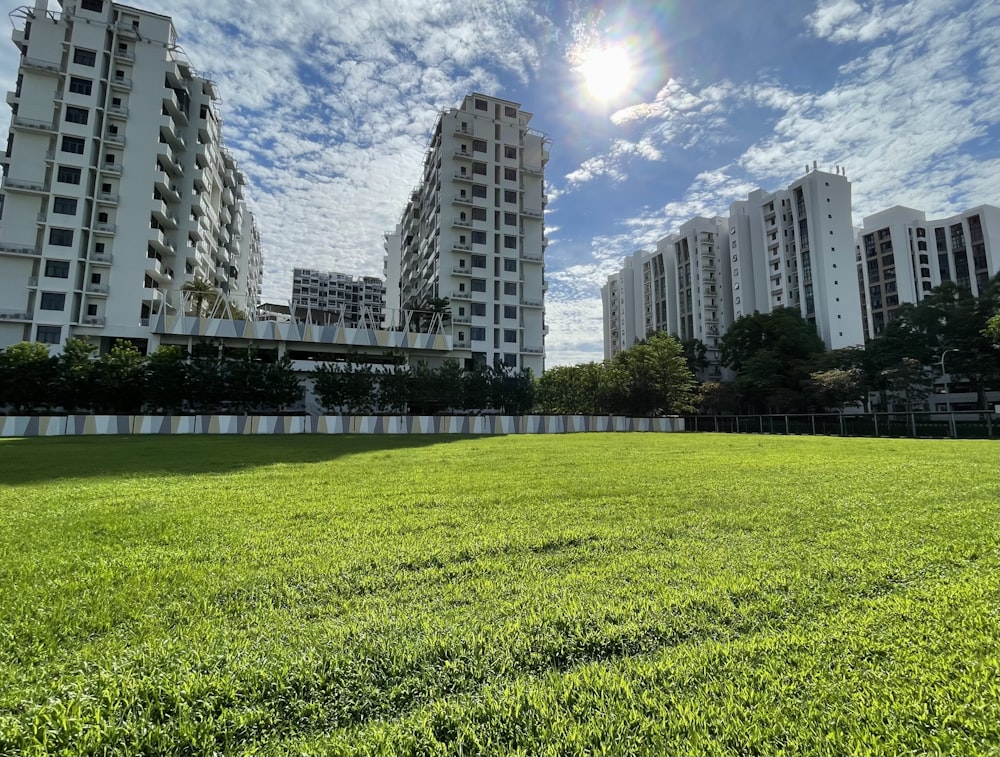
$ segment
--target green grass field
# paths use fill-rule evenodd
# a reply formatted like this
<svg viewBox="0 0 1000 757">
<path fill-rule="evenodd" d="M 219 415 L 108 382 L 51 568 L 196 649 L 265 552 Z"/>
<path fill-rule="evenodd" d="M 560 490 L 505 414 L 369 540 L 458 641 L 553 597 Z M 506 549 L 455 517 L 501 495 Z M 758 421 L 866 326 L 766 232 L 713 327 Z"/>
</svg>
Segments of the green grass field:
<svg viewBox="0 0 1000 757">
<path fill-rule="evenodd" d="M 428 437 L 177 437 L 0 440 L 0 755 L 354 754 L 413 755 L 915 754 L 996 755 L 1000 749 L 1000 631 L 998 627 L 998 447 L 992 442 L 695 435 L 601 434 L 478 438 Z"/>
</svg>

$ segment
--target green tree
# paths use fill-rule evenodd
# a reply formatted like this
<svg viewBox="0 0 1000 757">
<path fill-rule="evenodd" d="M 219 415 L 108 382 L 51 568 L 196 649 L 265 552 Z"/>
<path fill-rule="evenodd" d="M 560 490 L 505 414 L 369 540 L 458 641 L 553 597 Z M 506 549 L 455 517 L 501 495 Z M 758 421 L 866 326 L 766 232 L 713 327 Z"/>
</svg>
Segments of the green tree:
<svg viewBox="0 0 1000 757">
<path fill-rule="evenodd" d="M 141 409 L 145 392 L 146 360 L 133 343 L 125 340 L 118 340 L 110 351 L 100 356 L 93 366 L 92 377 L 94 404 L 95 411 L 116 414 L 127 414 L 138 413 Z"/>
<path fill-rule="evenodd" d="M 737 372 L 735 384 L 745 405 L 755 412 L 797 412 L 806 409 L 808 398 L 803 390 L 817 355 L 825 352 L 825 346 L 812 325 L 802 317 L 796 308 L 779 308 L 768 314 L 755 314 L 738 318 L 727 330 L 720 342 L 720 361 Z"/>
<path fill-rule="evenodd" d="M 411 371 L 407 365 L 397 364 L 393 366 L 384 366 L 377 372 L 377 400 L 380 407 L 385 410 L 401 413 L 407 412 L 410 400 L 412 383 Z"/>
<path fill-rule="evenodd" d="M 145 404 L 148 411 L 153 412 L 175 413 L 181 411 L 190 396 L 190 366 L 182 349 L 172 345 L 160 345 L 147 359 L 147 370 Z"/>
<path fill-rule="evenodd" d="M 986 327 L 981 331 L 982 335 L 991 341 L 995 345 L 1000 345 L 1000 312 L 992 316 L 988 319 Z"/>
<path fill-rule="evenodd" d="M 313 371 L 314 389 L 322 405 L 330 412 L 339 407 L 349 413 L 367 413 L 373 410 L 377 402 L 376 385 L 376 375 L 366 366 L 361 365 L 352 360 L 345 363 L 322 363 Z"/>
<path fill-rule="evenodd" d="M 708 381 L 701 385 L 698 392 L 697 403 L 701 411 L 713 415 L 737 413 L 739 408 L 739 395 L 734 384 L 730 382 Z"/>
<path fill-rule="evenodd" d="M 857 369 L 832 368 L 825 370 L 811 372 L 808 387 L 816 405 L 821 409 L 841 409 L 846 406 L 860 403 L 867 404 L 867 393 L 861 372 Z"/>
<path fill-rule="evenodd" d="M 263 389 L 260 399 L 259 410 L 279 412 L 302 401 L 304 396 L 304 389 L 300 375 L 294 370 L 291 358 L 286 354 L 271 362 L 263 364 Z"/>
<path fill-rule="evenodd" d="M 594 415 L 608 412 L 601 399 L 605 364 L 591 362 L 572 366 L 559 366 L 547 369 L 537 381 L 536 394 L 536 402 L 540 412 L 551 414 L 575 414 Z"/>
<path fill-rule="evenodd" d="M 16 412 L 33 411 L 49 407 L 53 400 L 58 368 L 57 359 L 51 356 L 47 345 L 39 343 L 20 342 L 9 347 L 0 354 L 0 405 L 11 404 Z"/>
<path fill-rule="evenodd" d="M 57 376 L 54 388 L 54 404 L 61 407 L 68 413 L 91 410 L 94 400 L 94 390 L 93 383 L 96 346 L 83 339 L 71 338 L 65 344 L 57 360 Z"/>
<path fill-rule="evenodd" d="M 502 413 L 516 415 L 531 412 L 535 402 L 535 382 L 530 369 L 520 370 L 512 367 L 497 365 L 488 371 L 488 406 Z"/>
<path fill-rule="evenodd" d="M 193 280 L 185 282 L 180 289 L 186 294 L 187 307 L 185 314 L 191 316 L 207 317 L 212 313 L 219 298 L 219 290 L 213 285 L 201 277 L 196 276 Z"/>
<path fill-rule="evenodd" d="M 611 412 L 637 416 L 672 414 L 693 411 L 696 383 L 683 354 L 683 348 L 676 338 L 664 332 L 659 332 L 616 354 L 608 364 L 604 375 L 607 401 Z"/>
</svg>

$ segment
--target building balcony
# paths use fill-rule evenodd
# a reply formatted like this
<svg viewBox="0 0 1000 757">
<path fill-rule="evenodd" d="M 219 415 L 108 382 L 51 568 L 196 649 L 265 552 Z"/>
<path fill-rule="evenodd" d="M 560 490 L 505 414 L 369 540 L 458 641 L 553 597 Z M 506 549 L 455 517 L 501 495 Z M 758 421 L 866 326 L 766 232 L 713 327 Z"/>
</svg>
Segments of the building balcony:
<svg viewBox="0 0 1000 757">
<path fill-rule="evenodd" d="M 185 151 L 187 146 L 186 142 L 177 130 L 173 117 L 168 114 L 164 115 L 161 114 L 159 123 L 160 129 L 160 133 L 175 150 L 180 151 Z"/>
<path fill-rule="evenodd" d="M 145 271 L 147 275 L 161 282 L 168 283 L 173 280 L 173 270 L 169 267 L 165 266 L 159 258 L 147 258 L 147 266 Z"/>
<path fill-rule="evenodd" d="M 156 229 L 150 229 L 150 233 L 149 244 L 162 254 L 173 255 L 176 251 L 172 241 L 167 238 L 162 230 Z"/>
<path fill-rule="evenodd" d="M 523 296 L 520 301 L 522 306 L 526 307 L 535 308 L 543 308 L 543 301 L 540 299 L 524 298 Z"/>
<path fill-rule="evenodd" d="M 467 126 L 465 128 L 460 124 L 455 127 L 453 134 L 460 136 L 463 135 L 472 136 L 472 129 Z"/>
<path fill-rule="evenodd" d="M 12 116 L 11 124 L 14 128 L 27 131 L 51 134 L 58 131 L 57 127 L 50 121 L 45 121 L 27 118 L 22 116 Z"/>
<path fill-rule="evenodd" d="M 541 210 L 532 208 L 521 208 L 521 214 L 530 218 L 535 218 L 540 219 L 544 216 Z"/>
<path fill-rule="evenodd" d="M 220 209 L 220 223 L 224 225 L 229 225 L 232 221 L 232 216 L 228 208 L 224 204 Z"/>
<path fill-rule="evenodd" d="M 535 346 L 522 346 L 520 350 L 521 353 L 534 354 L 544 354 L 544 348 Z"/>
<path fill-rule="evenodd" d="M 473 248 L 470 244 L 460 243 L 453 243 L 451 246 L 452 250 L 459 253 L 464 252 L 471 252 Z"/>
<path fill-rule="evenodd" d="M 13 191 L 37 194 L 49 193 L 49 189 L 48 185 L 40 181 L 30 181 L 6 177 L 3 181 L 3 189 L 6 191 Z"/>
<path fill-rule="evenodd" d="M 234 205 L 235 201 L 234 195 L 232 189 L 229 187 L 225 187 L 222 192 L 222 201 L 224 205 L 230 206 Z"/>
<path fill-rule="evenodd" d="M 462 205 L 473 205 L 473 200 L 471 197 L 459 195 L 455 195 L 452 199 L 454 203 Z"/>
<path fill-rule="evenodd" d="M 472 152 L 466 149 L 457 149 L 454 154 L 455 158 L 472 160 L 474 156 Z"/>
<path fill-rule="evenodd" d="M 531 262 L 544 262 L 544 256 L 541 251 L 533 250 L 521 250 L 520 259 Z"/>
<path fill-rule="evenodd" d="M 543 175 L 543 169 L 541 165 L 524 163 L 521 167 L 522 171 L 527 174 L 536 175 L 540 176 Z"/>
<path fill-rule="evenodd" d="M 451 319 L 454 324 L 458 324 L 462 325 L 471 324 L 471 316 L 465 315 L 452 315 Z"/>
<path fill-rule="evenodd" d="M 9 90 L 6 95 L 6 101 L 10 106 L 14 106 L 18 104 L 20 99 L 20 94 L 15 90 Z"/>
<path fill-rule="evenodd" d="M 44 225 L 47 220 L 47 212 L 39 212 L 36 217 L 36 222 L 40 225 Z"/>
<path fill-rule="evenodd" d="M 83 319 L 82 324 L 86 326 L 95 327 L 101 327 L 105 326 L 105 318 L 100 316 L 85 316 Z"/>
<path fill-rule="evenodd" d="M 98 204 L 118 205 L 120 197 L 117 193 L 103 192 L 99 192 L 96 197 Z"/>
<path fill-rule="evenodd" d="M 104 141 L 112 145 L 124 147 L 126 143 L 126 140 L 124 135 L 107 132 L 104 136 Z"/>
<path fill-rule="evenodd" d="M 221 283 L 228 282 L 229 278 L 229 269 L 225 266 L 217 266 L 215 273 L 216 280 Z"/>
<path fill-rule="evenodd" d="M 29 276 L 27 280 L 27 286 L 29 289 L 33 288 L 37 288 L 38 284 L 38 276 Z"/>
<path fill-rule="evenodd" d="M 12 40 L 22 53 L 24 52 L 27 44 L 27 38 L 24 29 L 15 27 L 12 31 L 11 36 Z"/>
<path fill-rule="evenodd" d="M 138 36 L 138 31 L 130 22 L 124 21 L 119 21 L 116 25 L 116 30 L 119 37 L 129 39 L 136 39 Z"/>
<path fill-rule="evenodd" d="M 95 235 L 114 235 L 116 231 L 116 224 L 107 222 L 100 222 L 94 224 L 92 228 Z"/>
<path fill-rule="evenodd" d="M 111 105 L 106 108 L 106 113 L 110 118 L 123 119 L 127 119 L 129 114 L 129 110 L 127 107 L 120 105 Z"/>
<path fill-rule="evenodd" d="M 105 162 L 101 164 L 101 172 L 107 173 L 119 176 L 122 174 L 122 166 L 120 163 L 112 162 Z"/>
<path fill-rule="evenodd" d="M 452 275 L 465 276 L 472 276 L 472 271 L 469 267 L 455 266 L 452 270 Z"/>
<path fill-rule="evenodd" d="M 113 261 L 113 256 L 111 253 L 103 252 L 98 252 L 94 251 L 89 255 L 89 259 L 92 264 L 107 265 L 111 265 Z"/>
<path fill-rule="evenodd" d="M 115 49 L 113 52 L 114 57 L 118 60 L 129 62 L 135 62 L 135 54 L 131 51 L 127 50 Z"/>
<path fill-rule="evenodd" d="M 471 183 L 474 181 L 474 176 L 471 174 L 459 172 L 453 173 L 453 179 L 457 181 L 463 181 Z"/>
<path fill-rule="evenodd" d="M 160 224 L 168 229 L 172 230 L 178 228 L 178 223 L 176 215 L 172 212 L 164 201 L 154 201 L 154 206 L 152 210 L 152 215 Z"/>
<path fill-rule="evenodd" d="M 32 321 L 31 314 L 24 310 L 0 309 L 0 321 Z"/>
<path fill-rule="evenodd" d="M 19 64 L 24 68 L 40 73 L 59 76 L 62 72 L 60 64 L 31 57 L 22 57 Z"/>
<path fill-rule="evenodd" d="M 471 292 L 461 291 L 452 291 L 451 299 L 456 300 L 472 300 Z"/>
<path fill-rule="evenodd" d="M 109 78 L 109 82 L 112 88 L 123 91 L 130 92 L 132 88 L 132 79 L 124 76 L 113 76 Z"/>
<path fill-rule="evenodd" d="M 103 297 L 107 297 L 109 292 L 109 287 L 104 284 L 87 283 L 84 290 L 90 295 Z"/>
<path fill-rule="evenodd" d="M 181 197 L 177 185 L 172 182 L 168 174 L 164 171 L 156 171 L 154 174 L 154 185 L 166 202 L 175 203 L 180 202 Z"/>
<path fill-rule="evenodd" d="M 471 228 L 473 225 L 472 221 L 463 219 L 457 218 L 453 220 L 452 225 L 456 227 L 465 228 Z"/>
</svg>

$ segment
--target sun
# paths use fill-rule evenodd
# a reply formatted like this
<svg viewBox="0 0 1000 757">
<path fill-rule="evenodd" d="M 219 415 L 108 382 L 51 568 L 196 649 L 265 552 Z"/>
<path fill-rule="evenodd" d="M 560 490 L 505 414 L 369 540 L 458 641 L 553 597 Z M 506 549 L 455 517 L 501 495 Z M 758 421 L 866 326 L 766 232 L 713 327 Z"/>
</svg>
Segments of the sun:
<svg viewBox="0 0 1000 757">
<path fill-rule="evenodd" d="M 628 54 L 622 47 L 603 47 L 594 49 L 586 53 L 577 69 L 582 75 L 589 93 L 598 100 L 607 101 L 615 98 L 631 85 L 633 76 L 632 64 Z"/>
</svg>

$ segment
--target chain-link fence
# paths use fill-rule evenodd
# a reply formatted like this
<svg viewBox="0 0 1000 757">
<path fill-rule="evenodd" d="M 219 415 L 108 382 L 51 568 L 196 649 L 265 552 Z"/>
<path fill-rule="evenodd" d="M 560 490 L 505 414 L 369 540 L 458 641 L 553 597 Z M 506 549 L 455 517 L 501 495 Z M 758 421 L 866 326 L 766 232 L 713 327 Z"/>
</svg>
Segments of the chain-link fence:
<svg viewBox="0 0 1000 757">
<path fill-rule="evenodd" d="M 961 438 L 976 439 L 1000 438 L 1000 414 L 983 411 L 970 412 L 913 412 L 891 413 L 737 415 L 706 415 L 684 416 L 685 430 L 702 432 L 819 435 L 862 437 Z"/>
</svg>

